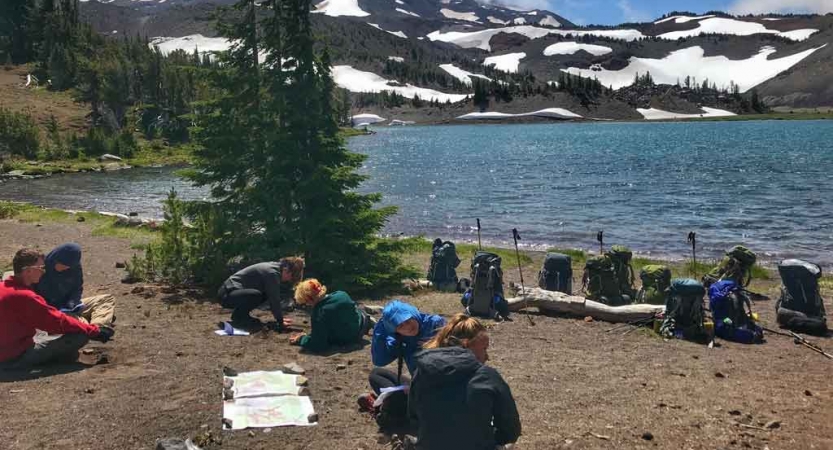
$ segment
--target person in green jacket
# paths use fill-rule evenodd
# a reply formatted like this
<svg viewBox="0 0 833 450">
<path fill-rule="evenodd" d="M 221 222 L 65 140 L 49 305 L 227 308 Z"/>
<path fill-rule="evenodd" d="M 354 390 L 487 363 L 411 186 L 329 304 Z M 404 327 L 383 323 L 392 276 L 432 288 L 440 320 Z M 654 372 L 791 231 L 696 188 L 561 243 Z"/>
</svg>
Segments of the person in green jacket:
<svg viewBox="0 0 833 450">
<path fill-rule="evenodd" d="M 303 281 L 296 286 L 295 293 L 295 300 L 297 304 L 311 306 L 311 329 L 309 334 L 296 334 L 290 337 L 290 343 L 301 346 L 304 350 L 315 353 L 323 352 L 334 346 L 346 345 L 360 342 L 373 326 L 373 321 L 369 316 L 358 308 L 356 304 L 346 292 L 338 291 L 328 294 L 326 286 L 322 285 L 317 279 L 309 279 Z"/>
</svg>

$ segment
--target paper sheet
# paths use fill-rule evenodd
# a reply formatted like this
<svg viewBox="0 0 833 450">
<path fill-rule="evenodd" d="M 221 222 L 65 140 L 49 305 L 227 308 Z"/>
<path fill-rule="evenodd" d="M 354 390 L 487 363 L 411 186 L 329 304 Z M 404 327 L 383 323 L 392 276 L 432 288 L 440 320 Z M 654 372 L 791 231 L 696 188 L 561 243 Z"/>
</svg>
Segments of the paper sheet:
<svg viewBox="0 0 833 450">
<path fill-rule="evenodd" d="M 223 322 L 224 329 L 215 330 L 215 334 L 222 336 L 247 336 L 251 334 L 247 331 L 235 328 L 228 322 Z"/>
<path fill-rule="evenodd" d="M 401 386 L 397 386 L 386 388 L 380 389 L 380 394 L 374 402 L 373 406 L 376 407 L 380 406 L 384 401 L 384 400 L 395 392 L 407 390 L 407 386 L 403 385 L 399 385 Z"/>
<path fill-rule="evenodd" d="M 264 397 L 242 398 L 224 402 L 223 418 L 230 421 L 233 430 L 257 427 L 301 426 L 308 426 L 318 424 L 309 422 L 309 416 L 315 412 L 309 397 L 293 396 L 277 396 L 275 397 Z"/>
<path fill-rule="evenodd" d="M 297 384 L 298 375 L 285 374 L 280 371 L 257 371 L 241 373 L 234 377 L 225 377 L 233 380 L 233 384 L 232 389 L 234 393 L 234 398 L 291 395 L 298 395 L 300 388 Z"/>
</svg>

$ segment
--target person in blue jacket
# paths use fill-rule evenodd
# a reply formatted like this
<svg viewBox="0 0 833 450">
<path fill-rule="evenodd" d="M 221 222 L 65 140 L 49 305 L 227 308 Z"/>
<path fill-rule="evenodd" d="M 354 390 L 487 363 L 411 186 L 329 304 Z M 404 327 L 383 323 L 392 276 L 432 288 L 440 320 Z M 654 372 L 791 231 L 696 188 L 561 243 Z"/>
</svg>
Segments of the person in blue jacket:
<svg viewBox="0 0 833 450">
<path fill-rule="evenodd" d="M 398 300 L 394 300 L 386 305 L 382 312 L 382 317 L 374 328 L 371 349 L 372 362 L 376 367 L 370 373 L 369 382 L 375 394 L 379 395 L 382 388 L 392 387 L 408 383 L 407 379 L 403 379 L 400 373 L 395 373 L 382 367 L 398 360 L 400 356 L 409 373 L 413 373 L 415 366 L 414 354 L 445 325 L 445 319 L 441 316 L 423 313 L 413 306 Z"/>
</svg>

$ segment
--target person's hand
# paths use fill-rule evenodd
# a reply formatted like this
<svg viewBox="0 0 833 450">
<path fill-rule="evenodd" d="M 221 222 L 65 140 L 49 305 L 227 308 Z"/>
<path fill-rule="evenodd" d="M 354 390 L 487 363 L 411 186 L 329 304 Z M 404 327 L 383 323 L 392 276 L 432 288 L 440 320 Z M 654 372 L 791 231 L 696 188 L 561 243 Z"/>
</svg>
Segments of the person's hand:
<svg viewBox="0 0 833 450">
<path fill-rule="evenodd" d="M 283 318 L 282 322 L 282 326 L 284 327 L 288 327 L 292 325 L 293 324 L 293 320 L 290 318 Z"/>
<path fill-rule="evenodd" d="M 290 336 L 289 340 L 290 344 L 295 345 L 299 345 L 301 340 L 304 336 L 304 334 L 300 333 L 296 334 L 294 334 Z"/>
<path fill-rule="evenodd" d="M 94 336 L 90 339 L 97 341 L 104 343 L 108 342 L 113 336 L 115 334 L 115 330 L 108 326 L 101 325 L 97 328 L 99 328 L 99 332 Z"/>
</svg>

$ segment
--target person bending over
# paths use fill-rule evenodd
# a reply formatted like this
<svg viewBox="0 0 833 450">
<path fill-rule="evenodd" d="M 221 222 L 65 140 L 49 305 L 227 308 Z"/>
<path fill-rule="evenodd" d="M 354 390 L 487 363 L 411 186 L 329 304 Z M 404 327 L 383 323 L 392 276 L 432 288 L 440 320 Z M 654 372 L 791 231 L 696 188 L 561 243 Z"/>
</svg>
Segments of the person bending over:
<svg viewBox="0 0 833 450">
<path fill-rule="evenodd" d="M 295 288 L 295 300 L 297 304 L 311 306 L 311 329 L 309 334 L 297 334 L 290 337 L 290 343 L 301 346 L 304 350 L 312 352 L 323 352 L 333 346 L 353 344 L 361 341 L 362 337 L 366 335 L 372 326 L 372 321 L 368 315 L 358 309 L 356 304 L 346 292 L 338 291 L 327 294 L 327 287 L 323 285 L 316 279 L 310 279 L 300 282 Z"/>
<path fill-rule="evenodd" d="M 493 450 L 497 447 L 516 442 L 521 433 L 521 425 L 517 409 L 509 387 L 497 370 L 484 364 L 488 361 L 489 336 L 485 327 L 479 320 L 458 313 L 424 346 L 424 350 L 415 355 L 416 371 L 410 387 L 408 403 L 409 414 L 418 425 L 417 448 L 435 450 Z"/>
<path fill-rule="evenodd" d="M 112 326 L 114 320 L 115 300 L 114 296 L 110 294 L 98 295 L 82 299 L 83 289 L 83 272 L 81 262 L 81 246 L 75 243 L 67 243 L 57 247 L 48 254 L 45 259 L 45 272 L 40 280 L 34 287 L 35 292 L 45 299 L 47 303 L 64 313 L 75 316 L 91 324 L 96 325 Z"/>
<path fill-rule="evenodd" d="M 31 249 L 22 249 L 16 253 L 13 260 L 14 276 L 0 283 L 0 369 L 26 369 L 51 362 L 75 360 L 78 355 L 78 350 L 91 339 L 106 343 L 114 334 L 113 329 L 104 325 L 88 324 L 62 312 L 47 304 L 45 300 L 31 289 L 43 276 L 45 269 L 44 257 L 39 251 Z M 37 330 L 41 330 L 51 334 L 61 334 L 61 338 L 46 340 L 34 340 Z"/>
<path fill-rule="evenodd" d="M 276 322 L 276 328 L 280 331 L 284 331 L 285 327 L 291 325 L 291 320 L 283 318 L 280 290 L 280 282 L 290 282 L 294 285 L 303 278 L 304 266 L 304 258 L 296 257 L 285 257 L 276 262 L 265 262 L 252 265 L 237 272 L 224 281 L 218 292 L 221 305 L 225 308 L 233 310 L 231 317 L 233 326 L 245 329 L 257 329 L 262 325 L 259 320 L 250 316 L 250 312 L 261 305 L 267 302 Z"/>
<path fill-rule="evenodd" d="M 410 373 L 413 372 L 414 364 L 413 355 L 445 324 L 445 320 L 441 316 L 422 313 L 416 307 L 395 299 L 383 308 L 381 320 L 374 327 L 371 349 L 372 362 L 376 368 L 371 371 L 369 381 L 374 393 L 378 395 L 381 389 L 399 385 L 407 381 L 401 379 L 401 374 L 395 373 L 389 370 L 381 368 L 401 358 Z"/>
</svg>

